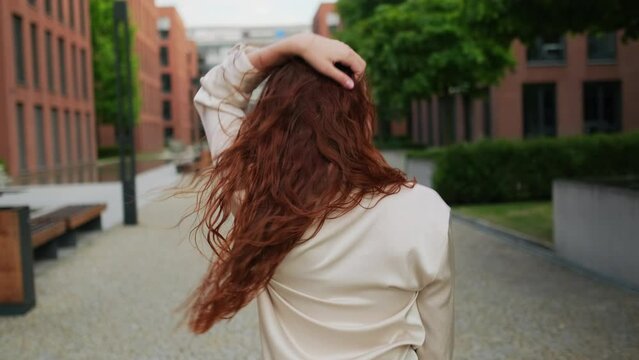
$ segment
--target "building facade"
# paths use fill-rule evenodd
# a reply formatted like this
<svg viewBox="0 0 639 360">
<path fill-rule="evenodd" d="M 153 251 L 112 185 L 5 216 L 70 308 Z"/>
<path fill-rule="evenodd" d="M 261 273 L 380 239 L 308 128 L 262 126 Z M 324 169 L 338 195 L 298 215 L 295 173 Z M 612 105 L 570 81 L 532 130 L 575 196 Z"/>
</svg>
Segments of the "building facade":
<svg viewBox="0 0 639 360">
<path fill-rule="evenodd" d="M 172 139 L 177 140 L 184 144 L 191 144 L 198 136 L 197 130 L 192 103 L 194 84 L 198 74 L 197 49 L 194 43 L 188 39 L 182 20 L 174 7 L 160 7 L 157 28 L 160 41 L 159 59 L 161 68 L 161 104 L 163 124 L 163 136 L 165 143 Z"/>
<path fill-rule="evenodd" d="M 189 145 L 197 135 L 193 126 L 195 117 L 191 104 L 193 92 L 192 78 L 197 76 L 198 53 L 194 43 L 187 38 L 183 22 L 174 7 L 156 7 L 151 0 L 127 0 L 132 25 L 135 29 L 135 39 L 134 50 L 138 60 L 138 77 L 141 102 L 138 124 L 134 130 L 136 150 L 140 152 L 156 152 L 162 150 L 169 139 L 174 139 Z M 100 146 L 116 146 L 115 130 L 112 125 L 100 125 Z"/>
<path fill-rule="evenodd" d="M 158 151 L 163 148 L 163 124 L 161 118 L 160 66 L 159 59 L 159 39 L 157 35 L 156 25 L 158 16 L 158 11 L 153 1 L 143 0 L 127 0 L 130 25 L 135 29 L 134 52 L 138 60 L 138 89 L 141 103 L 140 107 L 138 123 L 134 131 L 136 150 L 140 152 L 149 152 Z M 116 146 L 116 141 L 115 127 L 110 124 L 99 124 L 99 146 Z"/>
<path fill-rule="evenodd" d="M 459 95 L 413 102 L 411 125 L 413 142 L 429 145 L 444 145 L 464 141 L 473 141 L 485 138 L 498 138 L 519 139 L 543 136 L 566 136 L 599 132 L 627 132 L 639 130 L 639 70 L 639 41 L 622 42 L 622 32 L 599 35 L 572 35 L 556 39 L 538 40 L 528 48 L 518 41 L 513 42 L 512 50 L 517 63 L 515 69 L 504 77 L 500 84 L 491 88 L 483 98 L 472 99 Z"/>
<path fill-rule="evenodd" d="M 96 132 L 93 93 L 91 42 L 89 11 L 89 0 L 33 0 L 15 1 L 0 1 L 0 115 L 0 158 L 4 161 L 10 176 L 18 183 L 31 183 L 83 181 L 85 165 L 93 165 L 96 160 Z"/>
<path fill-rule="evenodd" d="M 243 42 L 249 45 L 260 46 L 264 46 L 286 37 L 296 34 L 310 31 L 310 26 L 306 25 L 291 25 L 285 26 L 235 27 L 231 26 L 211 27 L 196 27 L 188 30 L 190 38 L 197 44 L 199 53 L 202 58 L 200 65 L 200 71 L 203 75 L 211 68 L 221 62 L 232 47 L 239 42 Z"/>
<path fill-rule="evenodd" d="M 318 8 L 313 19 L 312 30 L 315 34 L 318 34 L 327 37 L 332 37 L 335 32 L 340 28 L 341 24 L 341 20 L 336 8 L 336 3 L 321 3 Z"/>
</svg>

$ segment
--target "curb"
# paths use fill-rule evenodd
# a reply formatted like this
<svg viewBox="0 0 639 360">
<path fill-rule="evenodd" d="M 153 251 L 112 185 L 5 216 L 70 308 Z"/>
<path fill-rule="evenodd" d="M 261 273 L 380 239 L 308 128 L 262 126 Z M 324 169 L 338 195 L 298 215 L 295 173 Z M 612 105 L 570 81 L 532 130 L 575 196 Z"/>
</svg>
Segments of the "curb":
<svg viewBox="0 0 639 360">
<path fill-rule="evenodd" d="M 452 215 L 453 219 L 474 227 L 483 232 L 492 234 L 500 241 L 505 242 L 518 247 L 525 251 L 544 258 L 557 265 L 591 279 L 607 285 L 613 286 L 634 294 L 639 294 L 639 287 L 635 285 L 601 274 L 565 259 L 554 252 L 552 248 L 540 243 L 539 241 L 519 233 L 493 226 L 485 221 L 462 215 L 453 210 Z"/>
</svg>

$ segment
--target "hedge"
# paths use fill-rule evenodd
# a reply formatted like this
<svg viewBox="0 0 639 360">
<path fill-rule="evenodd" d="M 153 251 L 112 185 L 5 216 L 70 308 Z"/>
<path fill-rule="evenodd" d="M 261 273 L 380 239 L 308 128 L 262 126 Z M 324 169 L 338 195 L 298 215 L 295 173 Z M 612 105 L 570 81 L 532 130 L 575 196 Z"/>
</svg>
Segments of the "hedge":
<svg viewBox="0 0 639 360">
<path fill-rule="evenodd" d="M 105 158 L 119 156 L 119 147 L 117 146 L 104 146 L 98 148 L 98 158 Z"/>
<path fill-rule="evenodd" d="M 437 163 L 433 181 L 434 187 L 447 202 L 454 204 L 504 202 L 534 200 L 547 200 L 551 198 L 553 178 L 584 178 L 639 175 L 639 132 L 615 135 L 597 135 L 513 141 L 503 140 L 486 140 L 472 144 L 461 144 L 439 149 L 408 152 L 410 158 L 429 158 Z"/>
</svg>

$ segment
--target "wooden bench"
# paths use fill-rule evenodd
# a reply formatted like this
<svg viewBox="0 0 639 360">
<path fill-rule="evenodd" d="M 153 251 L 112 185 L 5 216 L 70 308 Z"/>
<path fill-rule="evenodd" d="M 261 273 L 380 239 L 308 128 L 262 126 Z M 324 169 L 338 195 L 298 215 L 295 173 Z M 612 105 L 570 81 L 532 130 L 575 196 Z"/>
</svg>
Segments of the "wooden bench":
<svg viewBox="0 0 639 360">
<path fill-rule="evenodd" d="M 33 257 L 56 258 L 59 246 L 76 245 L 78 231 L 101 229 L 101 213 L 106 209 L 106 204 L 88 204 L 86 205 L 72 205 L 59 208 L 51 212 L 33 218 L 29 217 L 29 208 L 25 206 L 21 207 L 0 208 L 0 315 L 12 315 L 25 313 L 35 306 L 35 294 L 33 276 Z"/>
<path fill-rule="evenodd" d="M 106 204 L 84 204 L 82 205 L 71 205 L 59 208 L 51 212 L 39 216 L 31 220 L 32 238 L 37 258 L 57 258 L 57 247 L 66 246 L 74 246 L 77 242 L 77 231 L 98 230 L 102 229 L 101 222 L 101 214 L 106 208 Z M 41 238 L 44 244 L 38 244 L 36 247 L 37 238 Z M 35 236 L 33 232 L 34 228 L 38 230 Z M 59 233 L 57 237 L 53 235 Z M 57 241 L 48 241 L 53 239 Z"/>
</svg>

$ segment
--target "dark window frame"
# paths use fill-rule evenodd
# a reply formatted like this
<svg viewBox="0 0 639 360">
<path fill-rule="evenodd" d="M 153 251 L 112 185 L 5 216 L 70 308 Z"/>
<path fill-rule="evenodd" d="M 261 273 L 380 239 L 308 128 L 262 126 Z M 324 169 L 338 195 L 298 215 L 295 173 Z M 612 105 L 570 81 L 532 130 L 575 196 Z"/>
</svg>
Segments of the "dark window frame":
<svg viewBox="0 0 639 360">
<path fill-rule="evenodd" d="M 172 104 L 170 100 L 163 100 L 162 103 L 162 117 L 165 121 L 169 121 L 172 120 Z"/>
<path fill-rule="evenodd" d="M 20 172 L 27 172 L 28 170 L 26 138 L 26 130 L 24 122 L 25 122 L 24 105 L 23 103 L 16 103 L 16 125 L 18 146 L 19 168 Z"/>
<path fill-rule="evenodd" d="M 78 68 L 77 49 L 76 45 L 72 43 L 71 46 L 71 63 L 73 94 L 74 98 L 79 99 L 80 97 L 79 80 L 78 73 L 79 69 Z"/>
<path fill-rule="evenodd" d="M 57 3 L 57 12 L 58 20 L 61 22 L 59 23 L 64 23 L 65 19 L 64 15 L 64 11 L 63 0 L 58 0 Z"/>
<path fill-rule="evenodd" d="M 586 41 L 587 41 L 587 59 L 589 64 L 614 64 L 617 60 L 617 34 L 614 32 L 607 32 L 609 33 L 595 34 L 588 34 Z M 606 45 L 609 47 L 607 55 L 605 49 Z"/>
<path fill-rule="evenodd" d="M 53 141 L 52 140 L 53 152 L 53 159 L 55 167 L 61 165 L 61 157 L 60 144 L 61 144 L 59 136 L 60 136 L 59 126 L 60 126 L 58 109 L 54 107 L 51 110 L 51 130 L 52 128 L 51 134 Z"/>
<path fill-rule="evenodd" d="M 72 149 L 71 147 L 72 143 L 71 138 L 71 117 L 70 112 L 68 109 L 64 111 L 65 133 L 65 137 L 67 164 L 70 167 L 73 163 Z"/>
<path fill-rule="evenodd" d="M 66 60 L 66 53 L 65 48 L 66 44 L 64 38 L 60 37 L 58 39 L 58 53 L 59 71 L 60 93 L 64 96 L 68 95 L 67 81 Z"/>
<path fill-rule="evenodd" d="M 53 36 L 50 30 L 46 30 L 45 33 L 45 53 L 46 59 L 50 59 L 46 61 L 47 77 L 47 85 L 49 92 L 54 93 L 55 91 L 54 64 L 53 66 L 53 46 L 52 39 L 53 41 Z"/>
<path fill-rule="evenodd" d="M 160 49 L 160 62 L 161 66 L 169 66 L 169 50 L 167 46 L 161 46 Z"/>
<path fill-rule="evenodd" d="M 35 89 L 40 89 L 40 74 L 39 59 L 40 59 L 38 39 L 38 27 L 36 23 L 30 23 L 30 32 L 31 52 L 32 74 L 32 79 L 33 85 Z"/>
<path fill-rule="evenodd" d="M 622 82 L 619 80 L 608 80 L 606 81 L 585 81 L 583 84 L 583 119 L 584 133 L 589 134 L 602 132 L 607 133 L 621 132 L 623 128 L 622 87 Z"/>
<path fill-rule="evenodd" d="M 46 163 L 45 134 L 44 123 L 44 111 L 42 105 L 38 104 L 34 106 L 34 127 L 36 134 L 36 141 L 37 163 L 38 169 L 42 170 L 46 168 L 47 164 Z"/>
<path fill-rule="evenodd" d="M 44 0 L 45 2 L 45 12 L 48 16 L 52 16 L 53 11 L 52 0 Z"/>
<path fill-rule="evenodd" d="M 161 89 L 163 93 L 171 93 L 172 89 L 172 82 L 171 75 L 166 73 L 165 74 L 161 74 Z"/>
<path fill-rule="evenodd" d="M 556 84 L 553 82 L 546 82 L 542 83 L 523 83 L 522 88 L 523 135 L 524 138 L 545 137 L 553 137 L 557 136 L 557 124 L 558 120 L 557 111 L 557 97 Z"/>
<path fill-rule="evenodd" d="M 561 36 L 555 41 L 549 41 L 540 37 L 536 38 L 533 42 L 526 47 L 526 58 L 528 66 L 558 66 L 565 65 L 567 56 L 566 51 L 566 40 L 565 36 Z M 550 52 L 554 46 L 561 50 L 561 57 L 552 56 Z"/>
<path fill-rule="evenodd" d="M 75 29 L 75 11 L 74 0 L 67 0 L 69 13 L 69 26 L 71 29 Z"/>
<path fill-rule="evenodd" d="M 24 45 L 24 37 L 23 20 L 22 16 L 13 13 L 12 17 L 13 39 L 14 44 L 13 48 L 14 52 L 14 60 L 15 72 L 16 76 L 15 80 L 18 85 L 22 85 L 26 86 L 27 82 L 25 62 Z"/>
<path fill-rule="evenodd" d="M 79 164 L 83 162 L 84 158 L 83 143 L 81 134 L 83 133 L 82 130 L 82 117 L 80 111 L 76 111 L 75 114 L 76 135 L 76 139 L 74 139 L 76 146 L 78 162 Z"/>
<path fill-rule="evenodd" d="M 82 92 L 83 99 L 88 100 L 89 97 L 88 92 L 88 73 L 87 58 L 87 54 L 86 49 L 82 48 L 84 49 L 80 49 L 81 72 Z"/>
</svg>

